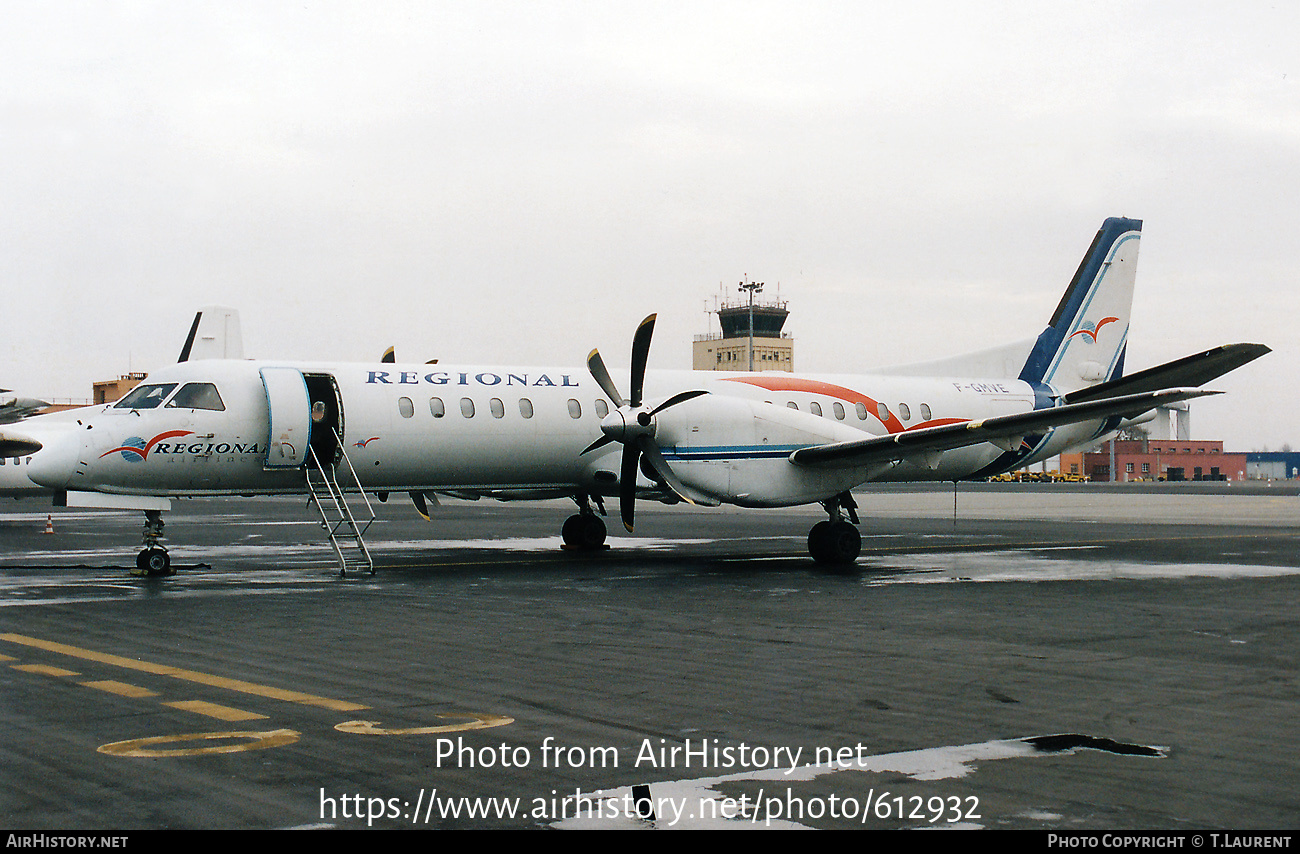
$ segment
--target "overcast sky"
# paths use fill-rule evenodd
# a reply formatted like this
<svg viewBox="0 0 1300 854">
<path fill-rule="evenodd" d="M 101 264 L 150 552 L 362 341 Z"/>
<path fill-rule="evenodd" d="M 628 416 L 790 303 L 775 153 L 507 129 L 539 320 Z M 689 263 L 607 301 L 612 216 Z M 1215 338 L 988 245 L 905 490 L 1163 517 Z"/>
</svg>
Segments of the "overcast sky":
<svg viewBox="0 0 1300 854">
<path fill-rule="evenodd" d="M 1229 341 L 1265 342 L 1276 352 L 1211 385 L 1230 394 L 1192 404 L 1194 437 L 1225 439 L 1231 451 L 1300 444 L 1297 246 L 1300 228 L 1300 5 L 1288 3 L 1084 3 L 228 2 L 215 2 L 0 2 L 0 283 L 7 308 L 0 385 L 38 396 L 89 398 L 91 381 L 174 362 L 197 307 L 217 303 L 240 309 L 247 356 L 366 360 L 396 344 L 399 360 L 580 365 L 593 346 L 624 376 L 631 333 L 644 314 L 659 312 L 651 367 L 689 368 L 691 336 L 710 330 L 705 308 L 746 274 L 789 302 L 798 370 L 844 372 L 928 359 L 1038 334 L 1104 217 L 1119 215 L 1145 220 L 1127 366 L 1133 371 Z"/>
</svg>

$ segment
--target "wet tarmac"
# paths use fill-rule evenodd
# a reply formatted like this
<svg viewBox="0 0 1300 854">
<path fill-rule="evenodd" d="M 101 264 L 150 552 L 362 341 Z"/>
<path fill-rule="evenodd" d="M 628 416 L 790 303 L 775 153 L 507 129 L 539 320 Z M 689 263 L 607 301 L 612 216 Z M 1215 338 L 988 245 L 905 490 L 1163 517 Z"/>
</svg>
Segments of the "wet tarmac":
<svg viewBox="0 0 1300 854">
<path fill-rule="evenodd" d="M 131 577 L 142 518 L 132 513 L 57 510 L 24 501 L 0 507 L 0 824 L 47 830 L 162 828 L 947 827 L 1089 829 L 1293 828 L 1300 824 L 1296 661 L 1300 646 L 1300 499 L 1294 490 L 1013 488 L 979 484 L 951 487 L 868 490 L 858 496 L 865 550 L 854 569 L 827 572 L 806 557 L 805 539 L 820 510 L 753 511 L 639 505 L 636 536 L 610 535 L 611 549 L 587 555 L 560 550 L 559 528 L 572 503 L 444 502 L 428 523 L 394 495 L 368 534 L 378 572 L 341 579 L 320 529 L 299 499 L 182 500 L 167 516 L 167 539 L 179 574 L 167 580 Z"/>
</svg>

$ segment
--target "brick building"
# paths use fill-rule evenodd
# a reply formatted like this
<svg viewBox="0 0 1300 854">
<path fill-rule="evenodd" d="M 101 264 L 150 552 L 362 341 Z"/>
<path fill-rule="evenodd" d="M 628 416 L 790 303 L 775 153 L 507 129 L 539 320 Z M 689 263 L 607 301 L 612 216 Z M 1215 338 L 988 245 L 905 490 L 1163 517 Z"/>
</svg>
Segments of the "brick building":
<svg viewBox="0 0 1300 854">
<path fill-rule="evenodd" d="M 1222 441 L 1148 438 L 1137 440 L 1118 440 L 1114 442 L 1115 477 L 1111 476 L 1111 442 L 1103 443 L 1099 450 L 1082 454 L 1084 471 L 1092 481 L 1119 481 L 1245 480 L 1247 471 L 1247 455 L 1243 453 L 1224 453 Z"/>
</svg>

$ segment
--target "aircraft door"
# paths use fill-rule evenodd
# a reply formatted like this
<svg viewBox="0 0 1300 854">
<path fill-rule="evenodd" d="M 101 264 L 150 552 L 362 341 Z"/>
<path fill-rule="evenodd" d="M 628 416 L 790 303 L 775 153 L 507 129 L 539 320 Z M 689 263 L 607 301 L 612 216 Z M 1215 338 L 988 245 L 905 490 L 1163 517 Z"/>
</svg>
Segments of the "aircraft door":
<svg viewBox="0 0 1300 854">
<path fill-rule="evenodd" d="M 334 377 L 329 374 L 318 374 L 308 373 L 304 377 L 310 402 L 312 429 L 310 444 L 316 460 L 322 467 L 333 468 L 339 460 L 340 452 L 339 444 L 343 433 L 343 418 L 341 397 Z"/>
<path fill-rule="evenodd" d="M 260 370 L 268 405 L 268 441 L 264 468 L 269 469 L 289 469 L 302 467 L 308 459 L 308 450 L 311 440 L 311 416 L 309 395 L 303 373 L 294 367 L 267 367 Z"/>
</svg>

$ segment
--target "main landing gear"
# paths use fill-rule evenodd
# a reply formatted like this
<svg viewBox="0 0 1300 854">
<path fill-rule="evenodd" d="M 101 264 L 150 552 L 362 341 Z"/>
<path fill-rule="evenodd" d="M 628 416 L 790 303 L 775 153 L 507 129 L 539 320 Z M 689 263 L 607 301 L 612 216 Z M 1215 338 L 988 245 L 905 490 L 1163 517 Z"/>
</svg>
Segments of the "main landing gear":
<svg viewBox="0 0 1300 854">
<path fill-rule="evenodd" d="M 830 566 L 853 564 L 861 552 L 861 537 L 856 527 L 859 522 L 856 503 L 849 492 L 845 492 L 822 503 L 830 518 L 813 526 L 808 537 L 809 552 L 817 563 Z M 603 521 L 592 508 L 590 501 L 594 498 L 601 514 L 606 512 L 599 496 L 579 494 L 573 497 L 580 511 L 566 520 L 562 529 L 563 549 L 578 551 L 593 551 L 608 548 L 605 542 L 607 530 Z"/>
<path fill-rule="evenodd" d="M 817 563 L 827 565 L 848 565 L 855 561 L 861 550 L 861 537 L 855 525 L 859 524 L 856 501 L 846 492 L 822 503 L 830 518 L 813 526 L 808 537 L 808 546 L 810 554 Z M 843 518 L 842 511 L 847 511 L 849 522 Z"/>
<path fill-rule="evenodd" d="M 607 532 L 604 522 L 593 510 L 590 503 L 591 496 L 583 493 L 573 497 L 580 512 L 568 518 L 563 525 L 562 534 L 564 548 L 572 550 L 591 551 L 608 548 L 605 542 Z M 601 498 L 596 495 L 596 501 L 601 514 L 606 514 Z"/>
<path fill-rule="evenodd" d="M 143 529 L 143 539 L 144 547 L 136 559 L 136 571 L 132 574 L 155 577 L 166 577 L 174 574 L 168 552 L 160 543 L 163 533 L 164 524 L 160 510 L 144 510 L 146 518 Z"/>
</svg>

